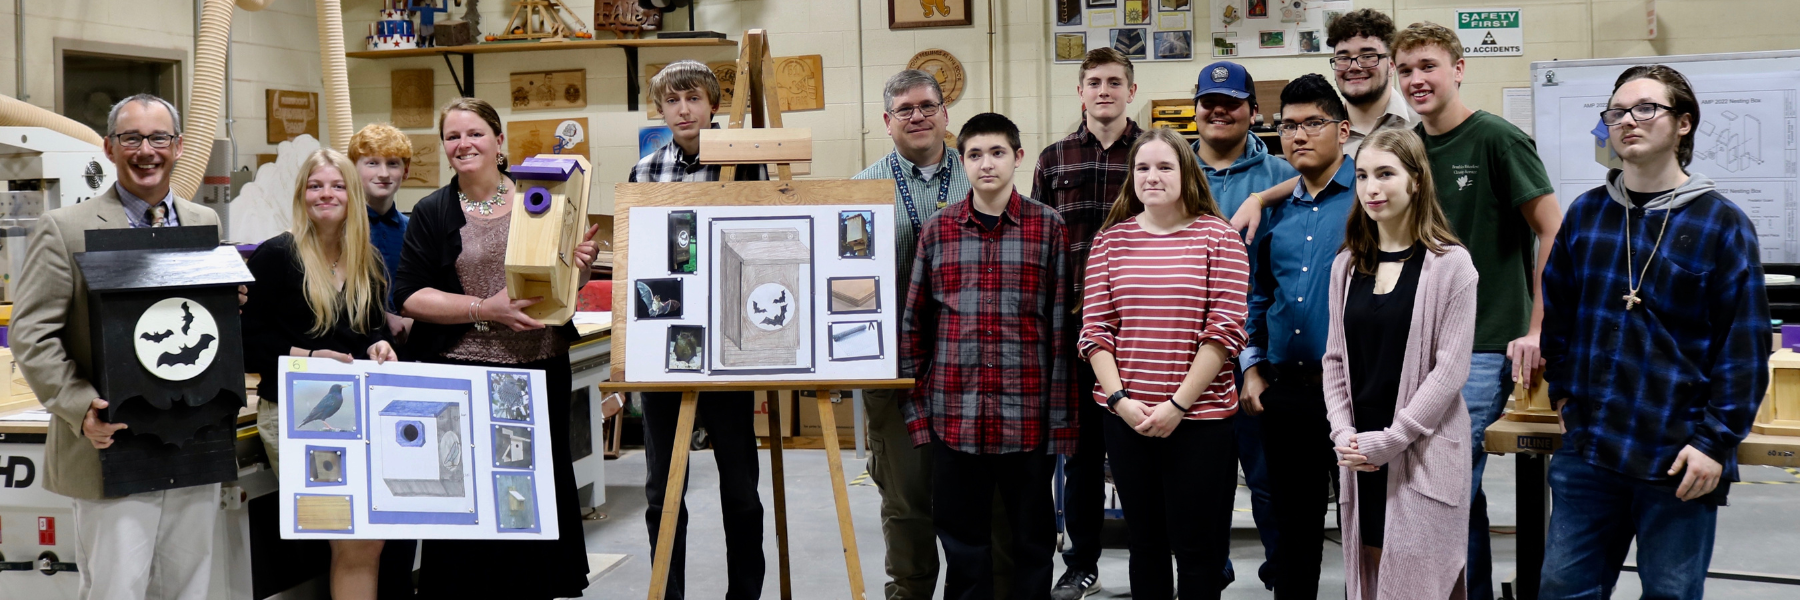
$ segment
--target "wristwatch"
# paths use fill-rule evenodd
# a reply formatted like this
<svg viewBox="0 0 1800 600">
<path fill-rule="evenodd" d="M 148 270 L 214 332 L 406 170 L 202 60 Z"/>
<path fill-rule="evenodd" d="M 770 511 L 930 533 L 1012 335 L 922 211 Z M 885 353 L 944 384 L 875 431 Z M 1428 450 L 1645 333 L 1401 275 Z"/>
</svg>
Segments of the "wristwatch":
<svg viewBox="0 0 1800 600">
<path fill-rule="evenodd" d="M 1109 396 L 1106 402 L 1109 409 L 1116 411 L 1116 405 L 1118 401 L 1129 397 L 1124 389 L 1120 389 Z"/>
</svg>

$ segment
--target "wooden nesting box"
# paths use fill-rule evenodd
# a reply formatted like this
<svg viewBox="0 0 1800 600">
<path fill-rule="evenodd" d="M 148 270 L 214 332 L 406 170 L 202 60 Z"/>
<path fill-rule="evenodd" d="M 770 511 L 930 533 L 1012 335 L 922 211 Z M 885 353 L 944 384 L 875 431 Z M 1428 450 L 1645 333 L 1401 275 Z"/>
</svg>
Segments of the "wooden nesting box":
<svg viewBox="0 0 1800 600">
<path fill-rule="evenodd" d="M 1753 423 L 1753 432 L 1768 435 L 1800 436 L 1800 354 L 1783 347 L 1770 358 L 1772 376 L 1769 389 Z"/>
<path fill-rule="evenodd" d="M 542 301 L 524 310 L 527 315 L 549 325 L 560 325 L 568 322 L 575 312 L 581 272 L 575 258 L 575 248 L 580 242 L 586 220 L 591 179 L 591 166 L 584 157 L 568 155 L 536 155 L 509 169 L 517 184 L 512 200 L 517 203 L 512 212 L 505 263 L 508 293 L 513 299 L 543 297 Z"/>
<path fill-rule="evenodd" d="M 725 345 L 720 355 L 721 364 L 731 367 L 790 365 L 800 344 L 799 327 L 795 326 L 806 306 L 799 292 L 801 267 L 811 264 L 811 250 L 801 239 L 801 231 L 793 228 L 738 229 L 725 232 L 719 241 L 722 245 L 719 265 L 722 290 L 720 326 Z"/>
</svg>

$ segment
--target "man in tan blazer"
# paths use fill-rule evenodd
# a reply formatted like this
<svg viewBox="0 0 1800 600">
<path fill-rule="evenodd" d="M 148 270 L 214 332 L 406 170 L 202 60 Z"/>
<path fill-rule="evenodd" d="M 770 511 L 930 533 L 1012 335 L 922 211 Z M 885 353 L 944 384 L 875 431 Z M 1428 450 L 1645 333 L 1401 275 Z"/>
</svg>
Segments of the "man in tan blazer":
<svg viewBox="0 0 1800 600">
<path fill-rule="evenodd" d="M 105 149 L 119 174 L 116 187 L 93 199 L 45 213 L 30 236 L 24 271 L 20 273 L 9 337 L 21 374 L 53 418 L 49 425 L 45 481 L 47 490 L 73 498 L 82 599 L 204 599 L 208 590 L 219 483 L 111 498 L 103 497 L 99 450 L 112 444 L 112 435 L 127 426 L 100 421 L 96 411 L 107 406 L 90 381 L 93 371 L 87 288 L 73 256 L 85 250 L 85 230 L 156 226 L 218 225 L 214 211 L 175 196 L 170 188 L 170 174 L 183 149 L 178 111 L 164 99 L 143 93 L 116 104 L 109 115 Z"/>
</svg>

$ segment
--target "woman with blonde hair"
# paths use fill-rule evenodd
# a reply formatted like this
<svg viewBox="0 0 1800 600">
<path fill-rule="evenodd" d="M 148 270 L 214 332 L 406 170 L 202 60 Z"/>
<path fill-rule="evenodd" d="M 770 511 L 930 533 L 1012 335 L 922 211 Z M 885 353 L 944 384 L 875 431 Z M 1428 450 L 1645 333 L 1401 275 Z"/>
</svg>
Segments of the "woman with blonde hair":
<svg viewBox="0 0 1800 600">
<path fill-rule="evenodd" d="M 1238 411 L 1235 375 L 1229 363 L 1247 341 L 1245 322 L 1249 286 L 1247 250 L 1236 232 L 1221 218 L 1192 150 L 1178 134 L 1167 128 L 1154 128 L 1141 135 L 1130 150 L 1131 183 L 1123 186 L 1102 231 L 1095 239 L 1086 268 L 1084 310 L 1077 352 L 1092 364 L 1098 381 L 1091 393 L 1092 400 L 1106 407 L 1105 442 L 1115 483 L 1123 500 L 1131 558 L 1129 569 L 1133 597 L 1155 600 L 1217 598 L 1223 588 L 1236 477 L 1236 437 L 1228 418 Z M 1179 586 L 1171 586 L 1170 554 L 1178 567 Z"/>
<path fill-rule="evenodd" d="M 1363 140 L 1355 160 L 1359 208 L 1349 215 L 1343 249 L 1334 260 L 1329 289 L 1330 324 L 1322 374 L 1332 439 L 1340 458 L 1340 509 L 1348 600 L 1466 598 L 1464 575 L 1471 474 L 1468 412 L 1460 392 L 1469 374 L 1475 322 L 1477 271 L 1439 207 L 1423 142 L 1409 129 L 1380 130 Z"/>
<path fill-rule="evenodd" d="M 569 344 L 579 337 L 572 323 L 550 328 L 523 312 L 539 298 L 510 299 L 506 286 L 504 264 L 512 210 L 520 210 L 512 192 L 519 188 L 504 168 L 505 134 L 497 110 L 484 100 L 464 97 L 452 101 L 440 111 L 439 132 L 445 155 L 456 174 L 449 183 L 415 204 L 404 239 L 392 302 L 415 323 L 407 343 L 407 355 L 427 362 L 543 371 L 547 406 L 538 440 L 549 444 L 556 497 L 546 508 L 556 511 L 557 538 L 549 540 L 427 540 L 422 544 L 419 595 L 432 598 L 503 598 L 525 600 L 580 597 L 588 584 L 585 540 L 573 472 L 570 429 L 572 377 Z M 598 227 L 590 227 L 571 258 L 585 286 L 596 251 L 592 239 Z M 496 560 L 528 568 L 529 577 L 496 576 Z"/>
<path fill-rule="evenodd" d="M 302 163 L 293 203 L 291 229 L 262 243 L 247 261 L 256 282 L 248 290 L 242 312 L 246 367 L 259 373 L 258 429 L 272 466 L 279 467 L 278 436 L 281 425 L 279 362 L 281 357 L 315 357 L 347 362 L 358 359 L 395 360 L 395 353 L 383 308 L 389 283 L 381 258 L 369 241 L 368 219 L 363 187 L 352 161 L 333 149 L 317 149 Z M 332 540 L 331 596 L 339 600 L 376 597 L 378 560 L 384 543 L 379 540 Z"/>
</svg>

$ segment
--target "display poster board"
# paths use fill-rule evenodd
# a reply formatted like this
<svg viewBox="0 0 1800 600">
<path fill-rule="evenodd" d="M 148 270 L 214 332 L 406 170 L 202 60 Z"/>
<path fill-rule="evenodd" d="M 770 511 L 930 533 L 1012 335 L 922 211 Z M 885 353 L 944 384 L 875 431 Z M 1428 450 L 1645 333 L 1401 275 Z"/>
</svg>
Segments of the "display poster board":
<svg viewBox="0 0 1800 600">
<path fill-rule="evenodd" d="M 1533 125 L 1538 151 L 1553 184 L 1559 204 L 1565 209 L 1580 195 L 1603 184 L 1610 165 L 1618 163 L 1598 114 L 1607 107 L 1615 79 L 1633 65 L 1660 63 L 1678 70 L 1690 80 L 1701 108 L 1688 172 L 1703 174 L 1715 180 L 1717 191 L 1744 211 L 1755 224 L 1764 263 L 1800 263 L 1800 51 L 1537 62 L 1532 63 Z"/>
<path fill-rule="evenodd" d="M 626 382 L 796 381 L 811 380 L 893 379 L 897 372 L 899 289 L 907 284 L 895 280 L 894 206 L 882 205 L 715 206 L 636 206 L 629 208 L 629 302 L 614 311 L 626 311 Z"/>
<path fill-rule="evenodd" d="M 1191 60 L 1194 56 L 1195 3 L 1188 0 L 1052 0 L 1054 48 L 1053 55 L 1056 62 L 1081 62 L 1089 49 L 1114 47 L 1134 61 L 1166 61 Z"/>
<path fill-rule="evenodd" d="M 1313 54 L 1331 54 L 1333 50 L 1325 45 L 1327 25 L 1335 18 L 1354 9 L 1351 1 L 1293 0 L 1214 0 L 1210 5 L 1208 21 L 1212 47 L 1212 57 L 1226 59 Z"/>
<path fill-rule="evenodd" d="M 543 371 L 417 363 L 357 361 L 348 364 L 326 359 L 295 357 L 281 359 L 280 504 L 281 534 L 284 539 L 556 539 L 558 529 Z"/>
</svg>

